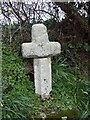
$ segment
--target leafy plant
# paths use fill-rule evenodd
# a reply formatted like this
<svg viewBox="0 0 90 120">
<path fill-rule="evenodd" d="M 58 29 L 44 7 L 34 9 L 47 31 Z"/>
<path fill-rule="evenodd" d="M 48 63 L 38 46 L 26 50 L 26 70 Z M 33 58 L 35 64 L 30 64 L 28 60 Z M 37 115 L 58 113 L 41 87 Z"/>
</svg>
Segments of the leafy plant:
<svg viewBox="0 0 90 120">
<path fill-rule="evenodd" d="M 2 106 L 3 105 L 2 111 L 3 119 L 11 119 L 11 120 L 15 118 L 18 119 L 28 119 L 32 117 L 34 117 L 41 114 L 43 112 L 48 115 L 49 114 L 53 113 L 51 112 L 58 113 L 61 111 L 69 109 L 70 110 L 74 108 L 79 110 L 80 111 L 82 115 L 81 117 L 84 118 L 88 116 L 90 112 L 89 96 L 90 88 L 90 83 L 85 77 L 81 75 L 79 69 L 77 68 L 71 68 L 67 63 L 67 59 L 64 58 L 64 56 L 57 56 L 53 58 L 52 67 L 52 71 L 53 77 L 52 84 L 53 90 L 52 88 L 51 96 L 49 100 L 43 101 L 40 98 L 40 96 L 35 94 L 34 89 L 34 85 L 29 76 L 27 76 L 24 70 L 24 65 L 25 67 L 26 63 L 23 59 L 18 56 L 17 52 L 13 51 L 11 46 L 6 44 L 3 44 L 2 47 L 2 64 L 3 92 Z"/>
<path fill-rule="evenodd" d="M 89 102 L 90 96 L 89 97 L 90 89 L 90 81 L 85 76 L 81 74 L 79 68 L 72 68 L 67 65 L 67 63 L 65 66 L 65 60 L 63 64 L 59 62 L 57 58 L 56 63 L 54 60 L 53 65 L 53 89 L 54 87 L 53 92 L 53 94 L 56 94 L 57 92 L 57 95 L 60 100 L 61 104 L 65 103 L 64 104 L 65 108 L 63 109 L 67 108 L 66 106 L 69 106 L 67 107 L 69 108 L 73 106 L 73 107 L 77 107 L 81 112 L 82 116 L 81 118 L 86 118 L 90 113 L 90 100 Z M 59 91 L 60 95 L 60 99 L 58 95 L 58 94 Z"/>
<path fill-rule="evenodd" d="M 83 47 L 84 47 L 85 51 L 89 52 L 90 50 L 90 45 L 87 43 L 85 43 Z"/>
</svg>

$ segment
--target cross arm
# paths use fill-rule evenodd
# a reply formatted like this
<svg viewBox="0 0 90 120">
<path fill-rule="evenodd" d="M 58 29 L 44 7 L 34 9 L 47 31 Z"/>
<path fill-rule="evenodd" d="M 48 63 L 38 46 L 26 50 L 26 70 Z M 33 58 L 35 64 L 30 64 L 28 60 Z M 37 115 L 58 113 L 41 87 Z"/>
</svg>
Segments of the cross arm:
<svg viewBox="0 0 90 120">
<path fill-rule="evenodd" d="M 51 56 L 53 56 L 60 53 L 61 51 L 61 45 L 57 42 L 48 42 L 43 44 L 41 43 L 37 44 L 33 42 L 29 43 L 23 43 L 22 46 L 22 53 L 23 57 L 28 58 L 41 58 Z"/>
</svg>

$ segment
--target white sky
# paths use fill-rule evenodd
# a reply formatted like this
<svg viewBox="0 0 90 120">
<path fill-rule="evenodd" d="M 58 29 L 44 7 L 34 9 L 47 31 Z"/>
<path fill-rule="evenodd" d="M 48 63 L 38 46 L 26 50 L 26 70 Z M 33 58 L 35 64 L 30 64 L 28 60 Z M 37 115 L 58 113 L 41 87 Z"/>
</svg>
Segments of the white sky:
<svg viewBox="0 0 90 120">
<path fill-rule="evenodd" d="M 7 22 L 7 18 L 5 18 L 1 13 L 0 15 L 0 24 L 3 23 L 3 24 Z M 22 1 L 28 3 L 26 4 L 31 4 L 32 1 L 35 2 L 36 1 L 38 0 L 34 0 L 35 1 L 32 0 L 28 1 L 29 0 L 12 0 L 12 3 L 14 1 L 21 2 Z M 60 19 L 61 21 L 63 17 L 64 19 L 64 15 L 65 15 L 63 11 L 59 8 L 60 12 L 59 11 L 60 15 L 59 13 L 60 17 Z M 50 18 L 50 15 L 46 13 L 44 14 L 46 15 L 41 17 L 43 18 L 41 19 L 46 20 Z M 16 21 L 17 23 L 17 19 L 13 16 L 9 18 L 11 18 L 11 23 L 12 23 Z M 47 10 L 47 6 L 45 6 L 45 11 L 49 12 Z M 43 2 L 46 1 L 51 1 L 49 0 L 43 0 L 43 1 Z M 42 1 L 42 0 L 40 0 L 38 1 Z M 2 0 L 5 1 L 7 0 Z M 40 3 L 41 2 L 39 2 L 39 3 Z M 0 12 L 1 12 L 1 11 L 0 10 Z M 23 19 L 24 19 L 24 18 L 23 17 Z"/>
<path fill-rule="evenodd" d="M 35 2 L 39 1 L 39 3 L 43 1 L 44 2 L 52 2 L 50 1 L 59 2 L 63 2 L 67 1 L 65 2 L 70 1 L 68 2 L 72 1 L 76 2 L 77 1 L 81 2 L 79 1 L 85 2 L 90 1 L 90 0 L 10 0 L 11 2 L 15 1 L 13 2 L 25 2 L 29 4 L 31 4 L 31 2 Z M 6 22 L 7 20 L 1 13 L 1 9 L 0 11 L 0 24 Z M 64 12 L 60 10 L 60 17 L 61 21 L 64 16 Z M 42 18 L 45 20 L 46 20 L 50 18 L 51 17 L 47 14 L 45 15 L 47 16 Z M 16 21 L 18 20 L 14 17 L 12 17 L 11 22 L 12 23 L 14 22 L 12 21 Z M 5 1 L 8 2 L 8 0 L 1 0 L 1 2 Z"/>
<path fill-rule="evenodd" d="M 10 0 L 12 3 L 12 1 L 17 2 L 29 2 L 27 3 L 34 2 L 38 2 L 36 1 L 43 2 L 41 1 L 46 2 L 80 2 L 78 1 L 85 2 L 89 2 L 90 0 Z M 0 2 L 6 1 L 7 2 L 9 1 L 7 0 L 0 0 Z"/>
</svg>

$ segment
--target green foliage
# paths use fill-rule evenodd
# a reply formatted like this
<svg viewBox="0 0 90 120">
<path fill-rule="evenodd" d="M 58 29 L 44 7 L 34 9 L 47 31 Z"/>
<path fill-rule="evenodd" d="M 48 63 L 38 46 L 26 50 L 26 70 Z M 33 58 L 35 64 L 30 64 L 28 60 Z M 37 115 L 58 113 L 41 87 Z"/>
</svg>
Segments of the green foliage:
<svg viewBox="0 0 90 120">
<path fill-rule="evenodd" d="M 0 41 L 0 78 L 1 78 L 2 66 L 2 43 Z"/>
<path fill-rule="evenodd" d="M 90 45 L 87 43 L 86 42 L 83 46 L 85 50 L 85 51 L 89 52 L 90 50 Z"/>
<path fill-rule="evenodd" d="M 2 114 L 1 110 L 2 112 L 1 106 L 2 106 L 1 102 L 2 98 L 2 85 L 1 81 L 2 75 L 2 48 L 1 50 L 2 46 L 2 43 L 0 41 L 0 119 L 2 115 Z"/>
<path fill-rule="evenodd" d="M 80 72 L 79 68 L 71 68 L 67 65 L 64 64 L 66 60 L 65 59 L 63 64 L 61 63 L 60 65 L 60 56 L 59 59 L 56 55 L 54 62 L 53 63 L 53 83 L 54 81 L 53 88 L 56 88 L 54 89 L 56 90 L 53 89 L 53 94 L 57 94 L 57 99 L 61 99 L 60 100 L 62 105 L 66 107 L 63 109 L 68 108 L 65 106 L 69 106 L 67 107 L 69 108 L 73 106 L 75 107 L 75 106 L 80 110 L 82 115 L 81 118 L 86 118 L 90 113 L 90 94 L 89 96 L 90 90 L 90 81 L 88 81 L 88 77 L 87 79 L 84 75 L 83 76 Z M 59 98 L 58 93 L 59 91 L 60 95 L 60 98 Z"/>
<path fill-rule="evenodd" d="M 35 116 L 39 115 L 43 112 L 47 114 L 51 114 L 52 112 L 57 113 L 63 110 L 72 109 L 74 108 L 80 110 L 82 117 L 83 118 L 87 117 L 90 111 L 89 96 L 90 88 L 90 84 L 88 80 L 86 80 L 86 78 L 82 76 L 77 68 L 70 68 L 66 61 L 67 60 L 63 57 L 57 56 L 53 58 L 52 67 L 53 79 L 52 83 L 53 87 L 50 99 L 45 101 L 40 100 L 40 96 L 35 94 L 34 89 L 34 85 L 32 81 L 31 82 L 29 76 L 27 76 L 24 70 L 24 67 L 26 63 L 23 60 L 23 58 L 19 58 L 21 57 L 17 55 L 17 53 L 12 51 L 12 47 L 11 46 L 7 44 L 3 44 L 2 47 L 2 53 L 3 51 L 2 58 L 2 66 L 3 86 L 3 98 L 2 102 L 3 108 L 2 107 L 3 113 L 3 119 L 11 119 L 11 120 L 15 118 L 20 119 L 28 119 Z M 72 116 L 73 118 L 73 113 Z"/>
<path fill-rule="evenodd" d="M 29 80 L 27 76 L 25 74 L 23 68 L 23 64 L 21 60 L 17 55 L 16 53 L 13 53 L 11 47 L 8 45 L 3 45 L 3 49 L 2 47 L 3 52 L 2 61 L 3 59 L 2 64 L 2 68 L 3 84 L 3 118 L 6 119 L 14 117 L 19 117 L 17 118 L 24 117 L 25 117 L 22 113 L 26 111 L 27 111 L 26 106 L 29 107 L 30 107 L 30 105 L 24 102 L 27 100 L 28 102 L 28 97 L 27 99 L 26 94 L 28 90 L 26 89 L 29 84 Z M 31 89 L 33 88 L 29 88 L 29 92 Z"/>
</svg>

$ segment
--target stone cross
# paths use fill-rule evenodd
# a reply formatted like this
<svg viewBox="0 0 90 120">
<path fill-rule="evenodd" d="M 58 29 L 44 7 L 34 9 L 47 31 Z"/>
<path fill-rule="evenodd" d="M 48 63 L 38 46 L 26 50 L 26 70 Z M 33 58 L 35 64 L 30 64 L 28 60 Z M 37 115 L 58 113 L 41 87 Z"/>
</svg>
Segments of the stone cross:
<svg viewBox="0 0 90 120">
<path fill-rule="evenodd" d="M 51 90 L 52 90 L 52 85 L 51 68 L 51 56 L 58 54 L 61 52 L 61 47 L 59 43 L 57 42 L 49 42 L 47 31 L 47 29 L 45 25 L 41 24 L 34 24 L 32 27 L 32 42 L 30 43 L 23 43 L 22 46 L 22 54 L 24 58 L 34 58 L 34 75 L 35 89 L 35 93 L 39 94 L 39 96 L 40 94 L 42 99 L 46 99 L 49 98 Z"/>
</svg>

